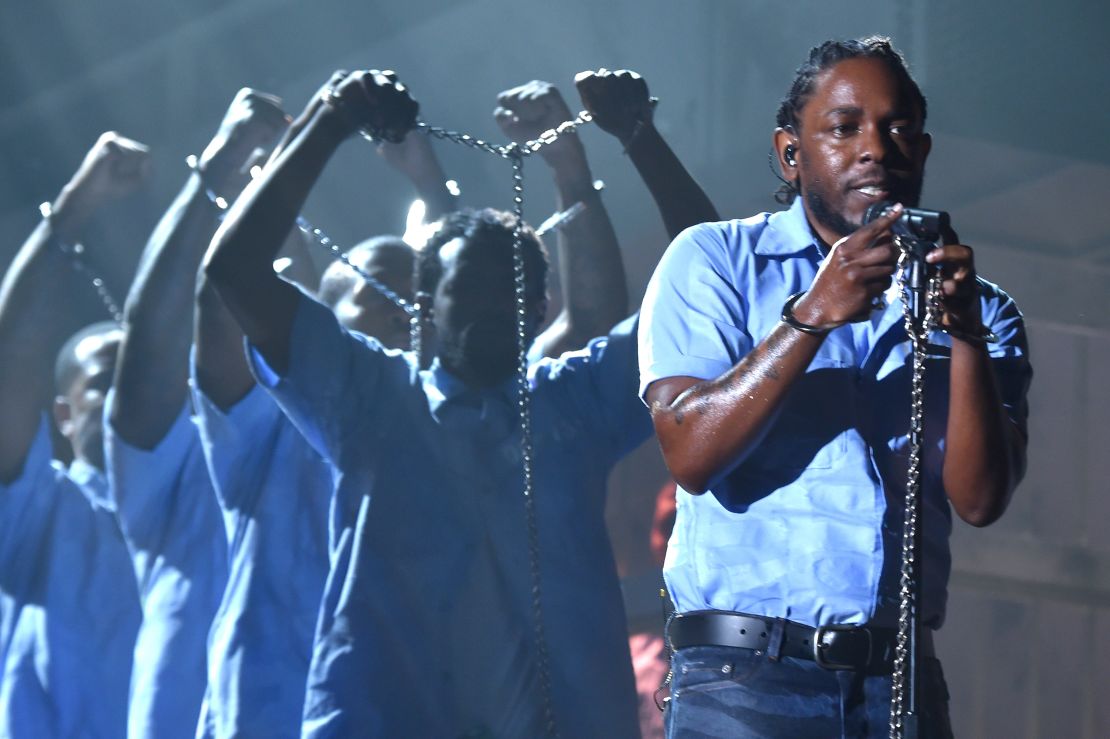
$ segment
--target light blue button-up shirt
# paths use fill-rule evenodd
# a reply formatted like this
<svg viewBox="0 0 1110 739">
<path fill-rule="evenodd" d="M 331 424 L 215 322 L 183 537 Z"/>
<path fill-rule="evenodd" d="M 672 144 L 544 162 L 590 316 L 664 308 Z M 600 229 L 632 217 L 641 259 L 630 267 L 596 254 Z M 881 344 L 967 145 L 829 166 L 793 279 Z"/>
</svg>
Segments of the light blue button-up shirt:
<svg viewBox="0 0 1110 739">
<path fill-rule="evenodd" d="M 411 355 L 383 350 L 375 341 L 342 330 L 328 309 L 305 297 L 296 312 L 288 374 L 279 380 L 254 354 L 256 372 L 300 430 L 335 469 L 338 544 L 323 601 L 305 705 L 306 737 L 456 736 L 473 729 L 457 696 L 475 693 L 473 685 L 510 685 L 509 676 L 484 674 L 473 665 L 453 663 L 450 656 L 467 652 L 460 640 L 496 644 L 499 634 L 486 632 L 508 625 L 515 634 L 531 635 L 531 586 L 514 384 L 474 392 L 438 367 L 418 372 Z M 619 585 L 603 518 L 606 478 L 616 460 L 651 435 L 648 415 L 636 398 L 635 347 L 631 320 L 584 350 L 540 363 L 532 369 L 536 496 L 544 614 L 555 712 L 563 736 L 637 736 L 636 705 Z M 452 616 L 474 611 L 461 587 L 475 581 L 476 566 L 481 587 L 507 596 L 491 619 L 458 624 Z M 515 698 L 505 695 L 499 708 L 506 717 Z"/>
<path fill-rule="evenodd" d="M 105 477 L 93 468 L 78 461 L 67 471 L 51 463 L 51 444 L 45 415 L 17 480 L 0 487 L 0 525 L 3 531 L 0 587 L 16 605 L 14 622 L 0 680 L 0 736 L 45 738 L 78 736 L 99 739 L 115 739 L 126 735 L 127 703 L 133 649 L 140 618 L 138 595 L 128 553 L 115 516 Z"/>
<path fill-rule="evenodd" d="M 141 737 L 193 739 L 207 683 L 206 650 L 209 629 L 227 581 L 227 548 L 221 520 L 213 495 L 197 429 L 190 416 L 190 404 L 186 400 L 172 426 L 152 450 L 143 450 L 124 441 L 109 423 L 116 396 L 112 389 L 107 396 L 104 416 L 107 467 L 110 484 L 138 583 L 143 617 L 135 647 L 127 735 L 133 739 Z"/>
<path fill-rule="evenodd" d="M 229 583 L 213 625 L 209 650 L 209 692 L 198 735 L 206 737 L 254 736 L 275 739 L 300 736 L 305 687 L 315 627 L 328 569 L 328 510 L 332 492 L 331 470 L 295 429 L 266 392 L 257 386 L 225 413 L 198 389 L 194 379 L 194 399 L 206 456 L 229 538 Z"/>
<path fill-rule="evenodd" d="M 908 440 L 910 345 L 902 324 L 902 306 L 896 292 L 889 291 L 886 309 L 830 333 L 804 376 L 798 379 L 766 436 L 748 457 L 705 495 L 692 496 L 679 488 L 677 518 L 663 571 L 678 611 L 717 609 L 786 618 L 811 625 L 875 623 L 892 625 L 897 612 L 897 585 Z M 787 297 L 811 286 L 822 256 L 798 199 L 788 211 L 692 227 L 676 237 L 648 285 L 640 330 L 641 395 L 657 379 L 675 376 L 715 379 L 736 364 L 777 325 Z M 934 628 L 943 621 L 950 561 L 948 542 L 952 519 L 941 479 L 947 414 L 949 337 L 936 333 L 926 374 L 923 491 L 923 620 Z M 1000 338 L 989 350 L 1007 413 L 1024 429 L 1027 414 L 1026 393 L 1031 375 L 1022 317 L 1012 299 L 994 285 L 981 281 L 983 320 Z"/>
</svg>

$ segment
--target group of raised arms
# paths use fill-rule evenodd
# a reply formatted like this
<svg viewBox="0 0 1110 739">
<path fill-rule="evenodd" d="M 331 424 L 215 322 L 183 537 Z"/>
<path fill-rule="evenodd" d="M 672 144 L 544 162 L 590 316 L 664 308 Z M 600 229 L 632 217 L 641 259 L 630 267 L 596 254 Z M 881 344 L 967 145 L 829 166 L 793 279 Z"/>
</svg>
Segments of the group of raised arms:
<svg viewBox="0 0 1110 739">
<path fill-rule="evenodd" d="M 0 737 L 517 739 L 667 737 L 950 737 L 948 694 L 931 635 L 944 623 L 953 515 L 979 528 L 1001 517 L 1025 471 L 1030 363 L 1022 315 L 1010 295 L 977 274 L 973 248 L 961 242 L 944 214 L 919 208 L 930 139 L 925 96 L 887 37 L 827 41 L 811 49 L 779 106 L 770 140 L 783 210 L 724 221 L 652 123 L 655 101 L 639 74 L 598 70 L 574 78 L 583 109 L 625 152 L 653 198 L 670 242 L 636 311 L 632 311 L 619 245 L 565 97 L 550 83 L 533 81 L 499 94 L 493 116 L 510 143 L 493 152 L 514 162 L 513 210 L 463 206 L 432 145 L 449 133 L 420 125 L 418 102 L 394 72 L 336 72 L 294 117 L 265 92 L 241 89 L 149 239 L 118 320 L 91 324 L 58 296 L 91 290 L 85 234 L 92 215 L 144 181 L 148 148 L 113 132 L 101 136 L 14 258 L 0 287 Z M 661 638 L 633 660 L 619 574 L 604 519 L 607 481 L 615 463 L 655 435 L 673 481 L 663 573 L 673 609 Z M 363 135 L 376 142 L 385 164 L 407 176 L 427 208 L 424 228 L 364 239 L 317 275 L 310 253 L 327 242 L 299 214 L 341 144 Z M 520 220 L 519 164 L 542 159 L 556 186 L 555 215 L 537 230 Z M 558 294 L 549 313 L 547 238 L 558 255 Z M 367 198 L 383 189 L 368 170 Z"/>
<path fill-rule="evenodd" d="M 102 134 L 6 269 L 0 298 L 0 737 L 152 737 L 635 737 L 641 732 L 619 581 L 603 518 L 607 476 L 617 461 L 652 435 L 651 415 L 638 394 L 636 328 L 617 239 L 578 134 L 567 130 L 538 151 L 556 186 L 558 223 L 544 238 L 505 210 L 461 206 L 428 136 L 414 128 L 419 105 L 392 72 L 337 73 L 293 116 L 273 94 L 242 88 L 146 243 L 120 317 L 92 323 L 57 295 L 93 289 L 72 261 L 97 256 L 85 230 L 99 209 L 142 186 L 149 170 L 149 148 L 116 132 Z M 417 244 L 392 235 L 372 235 L 318 274 L 308 250 L 318 248 L 298 225 L 301 207 L 339 145 L 363 132 L 376 136 L 383 161 L 407 177 L 426 206 L 428 226 Z M 669 237 L 718 213 L 653 125 L 653 99 L 639 74 L 598 70 L 574 79 L 584 108 L 626 153 L 653 196 Z M 523 144 L 575 117 L 555 85 L 535 81 L 501 92 L 493 115 L 508 140 Z M 548 247 L 558 250 L 558 315 L 548 316 Z M 527 431 L 522 431 L 521 382 L 527 384 Z M 378 173 L 366 171 L 368 197 L 374 197 Z"/>
</svg>

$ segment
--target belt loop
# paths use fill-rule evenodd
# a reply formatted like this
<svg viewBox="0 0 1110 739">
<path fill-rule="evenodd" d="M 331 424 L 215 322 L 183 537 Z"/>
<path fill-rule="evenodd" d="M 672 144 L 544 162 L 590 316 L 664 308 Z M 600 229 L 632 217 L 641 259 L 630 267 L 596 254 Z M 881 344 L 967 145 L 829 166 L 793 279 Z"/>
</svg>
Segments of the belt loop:
<svg viewBox="0 0 1110 739">
<path fill-rule="evenodd" d="M 784 639 L 786 620 L 782 618 L 775 618 L 772 623 L 772 627 L 769 637 L 767 649 L 767 656 L 770 661 L 777 662 L 781 659 L 781 650 Z"/>
</svg>

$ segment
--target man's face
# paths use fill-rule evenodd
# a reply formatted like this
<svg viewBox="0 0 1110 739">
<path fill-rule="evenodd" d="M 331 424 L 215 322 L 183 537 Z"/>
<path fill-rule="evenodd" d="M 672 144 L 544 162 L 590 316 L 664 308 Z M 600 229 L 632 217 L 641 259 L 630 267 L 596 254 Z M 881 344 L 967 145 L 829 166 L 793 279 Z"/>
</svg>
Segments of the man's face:
<svg viewBox="0 0 1110 739">
<path fill-rule="evenodd" d="M 107 393 L 112 384 L 120 335 L 114 332 L 109 334 L 88 337 L 78 345 L 77 351 L 81 372 L 56 401 L 56 410 L 60 431 L 71 443 L 75 456 L 102 470 L 105 466 L 103 447 L 103 412 Z"/>
<path fill-rule="evenodd" d="M 407 313 L 358 276 L 344 273 L 337 279 L 345 279 L 349 285 L 342 297 L 334 306 L 334 311 L 340 323 L 350 330 L 357 331 L 377 339 L 387 348 L 408 349 L 410 342 L 409 319 Z M 356 265 L 403 297 L 408 298 L 412 295 L 413 260 L 411 255 L 406 255 L 395 249 L 370 249 L 354 259 Z M 337 265 L 337 270 L 350 270 L 344 265 Z"/>
<path fill-rule="evenodd" d="M 922 129 L 921 111 L 909 89 L 883 60 L 869 58 L 843 60 L 816 77 L 811 95 L 800 112 L 796 169 L 807 215 L 819 236 L 830 244 L 860 227 L 868 206 L 885 199 L 916 207 L 920 198 L 925 162 L 932 142 Z"/>
<path fill-rule="evenodd" d="M 433 299 L 433 321 L 438 342 L 437 353 L 443 366 L 468 384 L 477 387 L 489 387 L 508 379 L 516 369 L 518 353 L 516 310 L 512 261 L 466 245 L 463 239 L 457 238 L 443 245 L 439 250 L 443 271 Z M 542 301 L 531 310 L 529 325 L 529 341 L 542 316 L 543 305 Z"/>
</svg>

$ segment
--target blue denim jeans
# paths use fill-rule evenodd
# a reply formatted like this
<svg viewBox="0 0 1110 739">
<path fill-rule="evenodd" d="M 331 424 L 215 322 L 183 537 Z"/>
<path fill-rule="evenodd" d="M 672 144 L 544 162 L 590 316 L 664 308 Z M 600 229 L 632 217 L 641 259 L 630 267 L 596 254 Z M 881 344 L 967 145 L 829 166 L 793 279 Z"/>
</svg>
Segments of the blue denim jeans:
<svg viewBox="0 0 1110 739">
<path fill-rule="evenodd" d="M 851 671 L 829 671 L 810 661 L 786 657 L 777 662 L 751 650 L 727 647 L 687 647 L 674 653 L 671 695 L 664 718 L 668 739 L 687 739 L 717 737 L 732 739 L 753 738 L 795 739 L 839 737 L 851 739 L 889 736 L 890 676 L 871 676 Z M 921 739 L 950 739 L 952 735 L 948 714 L 948 695 L 939 660 L 929 658 L 923 663 Z"/>
</svg>

